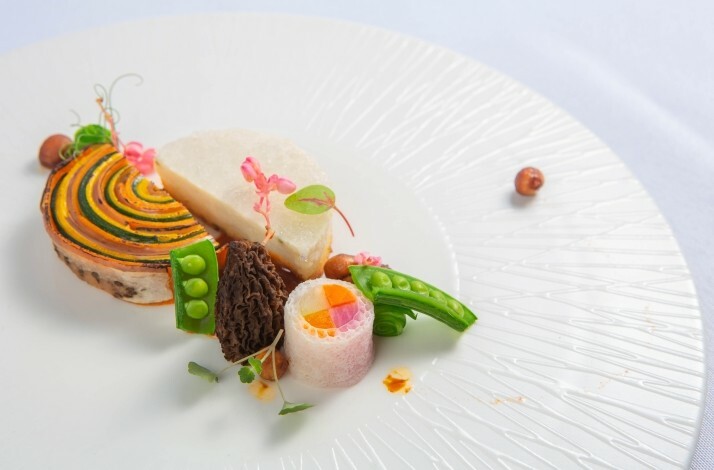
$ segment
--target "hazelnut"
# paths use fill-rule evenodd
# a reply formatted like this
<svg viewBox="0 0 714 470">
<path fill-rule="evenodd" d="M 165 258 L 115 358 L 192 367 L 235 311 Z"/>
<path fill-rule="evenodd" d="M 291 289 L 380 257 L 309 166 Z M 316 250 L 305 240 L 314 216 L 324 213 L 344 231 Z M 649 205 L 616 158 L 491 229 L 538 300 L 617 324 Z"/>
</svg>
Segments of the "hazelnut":
<svg viewBox="0 0 714 470">
<path fill-rule="evenodd" d="M 58 165 L 63 159 L 61 154 L 65 147 L 72 143 L 72 139 L 65 135 L 60 134 L 50 135 L 47 139 L 45 139 L 40 148 L 38 157 L 42 166 L 51 169 Z"/>
<path fill-rule="evenodd" d="M 263 362 L 263 367 L 260 375 L 263 379 L 271 381 L 275 380 L 273 365 L 273 355 L 269 355 Z M 280 378 L 284 375 L 288 367 L 288 362 L 284 355 L 280 351 L 276 350 L 274 355 L 276 359 L 275 368 L 277 373 L 277 377 Z M 257 357 L 262 360 L 263 354 Z"/>
<path fill-rule="evenodd" d="M 353 255 L 339 254 L 328 259 L 324 266 L 324 273 L 327 278 L 334 279 L 343 279 L 346 277 L 350 277 L 348 267 L 355 264 Z"/>
<path fill-rule="evenodd" d="M 526 167 L 519 171 L 514 180 L 516 192 L 525 196 L 534 196 L 542 185 L 544 184 L 544 177 L 541 171 L 536 168 L 530 167 Z"/>
</svg>

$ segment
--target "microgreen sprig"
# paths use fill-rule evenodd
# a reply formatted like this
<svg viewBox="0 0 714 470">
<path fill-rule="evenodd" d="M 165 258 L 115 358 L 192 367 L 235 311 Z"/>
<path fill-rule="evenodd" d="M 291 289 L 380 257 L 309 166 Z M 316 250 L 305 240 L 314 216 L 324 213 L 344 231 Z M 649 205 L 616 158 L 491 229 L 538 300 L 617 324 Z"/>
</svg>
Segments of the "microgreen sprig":
<svg viewBox="0 0 714 470">
<path fill-rule="evenodd" d="M 111 141 L 116 149 L 120 149 L 121 143 L 119 139 L 118 134 L 115 123 L 114 118 L 107 108 L 104 104 L 104 98 L 100 96 L 95 100 L 98 105 L 103 116 L 104 120 L 109 127 L 109 129 L 111 136 Z"/>
<path fill-rule="evenodd" d="M 62 159 L 70 159 L 75 157 L 88 147 L 92 145 L 107 144 L 113 144 L 111 133 L 108 129 L 98 124 L 90 124 L 78 128 L 74 135 L 74 139 L 73 141 L 62 154 Z"/>
<path fill-rule="evenodd" d="M 119 120 L 119 113 L 112 105 L 112 93 L 117 83 L 126 78 L 136 78 L 138 86 L 144 81 L 139 74 L 125 74 L 120 76 L 112 82 L 108 89 L 97 83 L 94 88 L 97 95 L 95 100 L 100 110 L 98 124 L 80 125 L 81 119 L 75 111 L 78 121 L 75 125 L 79 127 L 74 136 L 74 140 L 60 155 L 63 160 L 74 158 L 89 146 L 103 144 L 111 144 L 119 152 L 144 176 L 148 176 L 154 174 L 154 160 L 157 152 L 152 148 L 144 148 L 140 142 L 129 142 L 125 144 L 120 139 L 116 124 Z"/>
<path fill-rule="evenodd" d="M 262 366 L 263 362 L 259 360 L 254 357 L 247 358 L 248 365 L 245 365 L 238 370 L 238 375 L 242 383 L 252 383 L 256 376 L 261 375 L 263 368 Z"/>
<path fill-rule="evenodd" d="M 262 373 L 264 364 L 267 358 L 272 358 L 273 375 L 275 379 L 275 383 L 283 401 L 283 405 L 278 415 L 283 415 L 301 411 L 309 408 L 315 405 L 304 403 L 294 403 L 287 401 L 279 381 L 275 357 L 276 348 L 283 334 L 283 330 L 281 328 L 272 343 L 268 346 L 229 365 L 217 373 L 194 362 L 189 362 L 188 367 L 188 372 L 192 375 L 199 377 L 210 382 L 218 382 L 221 375 L 234 366 L 241 365 L 237 375 L 242 383 L 250 384 Z"/>
<path fill-rule="evenodd" d="M 111 108 L 105 106 L 105 99 L 100 96 L 96 100 L 106 123 L 109 127 L 109 131 L 111 136 L 111 142 L 116 149 L 121 152 L 128 161 L 137 168 L 142 175 L 151 175 L 154 171 L 154 161 L 156 154 L 155 149 L 151 148 L 145 149 L 141 143 L 134 141 L 124 144 L 119 138 Z M 110 98 L 106 98 L 108 103 Z"/>
<path fill-rule="evenodd" d="M 285 201 L 285 206 L 289 209 L 303 214 L 314 215 L 323 213 L 333 208 L 342 218 L 346 224 L 353 238 L 355 235 L 351 225 L 344 213 L 335 205 L 336 199 L 335 194 L 329 187 L 322 185 L 309 185 L 299 190 L 288 197 Z"/>
</svg>

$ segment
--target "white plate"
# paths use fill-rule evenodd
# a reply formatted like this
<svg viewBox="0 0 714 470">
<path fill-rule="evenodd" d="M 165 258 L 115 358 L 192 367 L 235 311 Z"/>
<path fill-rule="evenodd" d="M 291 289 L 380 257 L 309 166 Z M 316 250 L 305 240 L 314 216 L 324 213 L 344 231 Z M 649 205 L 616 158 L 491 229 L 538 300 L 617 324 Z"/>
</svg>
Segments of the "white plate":
<svg viewBox="0 0 714 470">
<path fill-rule="evenodd" d="M 332 21 L 269 15 L 224 15 L 170 18 L 81 33 L 15 51 L 0 58 L 0 154 L 4 168 L 2 253 L 3 265 L 0 341 L 3 410 L 0 462 L 4 468 L 194 468 L 464 468 L 679 467 L 687 464 L 698 426 L 703 374 L 700 314 L 688 270 L 667 225 L 643 189 L 611 151 L 565 113 L 511 79 L 451 52 L 386 31 Z M 69 132 L 74 108 L 87 124 L 97 119 L 92 84 L 109 82 L 125 72 L 138 72 L 146 79 L 140 88 L 124 81 L 115 91 L 114 102 L 122 113 L 121 135 L 156 147 L 200 128 L 250 127 L 288 136 L 315 155 L 331 176 L 342 209 L 350 216 L 359 236 L 351 240 L 336 222 L 336 251 L 368 250 L 382 255 L 391 264 L 459 294 L 480 316 L 478 324 L 461 337 L 427 317 L 410 324 L 402 337 L 379 341 L 378 358 L 369 376 L 347 391 L 314 392 L 289 379 L 284 382 L 291 399 L 313 401 L 319 406 L 295 416 L 277 417 L 278 402 L 258 402 L 235 377 L 211 386 L 184 372 L 190 359 L 218 369 L 223 363 L 217 342 L 174 330 L 171 307 L 143 308 L 122 303 L 78 280 L 57 260 L 43 230 L 37 205 L 46 175 L 34 161 L 38 145 L 48 133 Z M 538 196 L 527 200 L 513 195 L 512 179 L 527 164 L 542 168 L 548 181 Z M 413 391 L 405 396 L 389 395 L 380 382 L 391 367 L 407 365 L 416 375 Z"/>
</svg>

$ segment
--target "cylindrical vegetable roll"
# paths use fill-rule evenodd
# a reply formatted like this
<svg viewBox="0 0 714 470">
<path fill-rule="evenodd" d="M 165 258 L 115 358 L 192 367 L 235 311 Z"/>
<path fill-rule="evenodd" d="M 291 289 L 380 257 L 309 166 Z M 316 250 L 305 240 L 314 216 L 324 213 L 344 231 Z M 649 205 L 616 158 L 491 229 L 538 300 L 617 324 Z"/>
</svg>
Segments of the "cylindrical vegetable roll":
<svg viewBox="0 0 714 470">
<path fill-rule="evenodd" d="M 363 294 L 350 283 L 331 279 L 320 278 L 300 284 L 290 295 L 285 306 L 285 350 L 289 360 L 291 373 L 296 375 L 299 379 L 311 385 L 323 387 L 340 387 L 354 385 L 366 374 L 372 363 L 374 356 L 372 331 L 374 318 L 373 305 Z"/>
</svg>

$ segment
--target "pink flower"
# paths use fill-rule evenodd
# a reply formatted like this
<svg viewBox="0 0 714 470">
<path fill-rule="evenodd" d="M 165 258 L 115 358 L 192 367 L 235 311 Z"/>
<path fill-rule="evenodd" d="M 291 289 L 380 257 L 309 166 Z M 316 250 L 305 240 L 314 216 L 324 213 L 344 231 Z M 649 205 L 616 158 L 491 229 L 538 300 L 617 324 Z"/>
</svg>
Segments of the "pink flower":
<svg viewBox="0 0 714 470">
<path fill-rule="evenodd" d="M 261 168 L 259 164 L 255 159 L 251 157 L 247 157 L 241 165 L 241 171 L 244 177 L 247 182 L 252 182 L 258 179 L 259 175 L 264 177 Z"/>
<path fill-rule="evenodd" d="M 354 262 L 359 265 L 381 266 L 382 262 L 382 258 L 378 256 L 372 256 L 367 252 L 360 252 L 354 256 Z"/>
<path fill-rule="evenodd" d="M 267 178 L 263 172 L 258 161 L 252 157 L 248 156 L 241 165 L 240 169 L 245 181 L 254 183 L 259 200 L 254 204 L 253 209 L 264 217 L 266 222 L 266 229 L 267 233 L 265 243 L 272 235 L 272 230 L 270 226 L 269 214 L 271 209 L 271 205 L 269 199 L 270 192 L 277 191 L 282 194 L 289 194 L 295 191 L 296 185 L 288 179 L 274 174 Z"/>
<path fill-rule="evenodd" d="M 152 174 L 154 171 L 154 161 L 156 153 L 155 149 L 152 148 L 144 149 L 142 144 L 138 142 L 130 142 L 124 146 L 124 155 L 127 160 L 144 176 Z"/>
<path fill-rule="evenodd" d="M 283 194 L 289 194 L 295 191 L 296 186 L 293 182 L 286 178 L 279 177 L 278 175 L 274 174 L 267 178 L 263 172 L 258 161 L 252 157 L 248 156 L 241 165 L 241 171 L 245 180 L 254 183 L 256 187 L 256 192 L 265 198 L 272 191 L 277 191 Z"/>
</svg>

